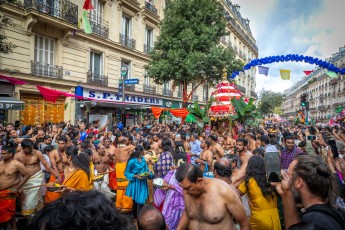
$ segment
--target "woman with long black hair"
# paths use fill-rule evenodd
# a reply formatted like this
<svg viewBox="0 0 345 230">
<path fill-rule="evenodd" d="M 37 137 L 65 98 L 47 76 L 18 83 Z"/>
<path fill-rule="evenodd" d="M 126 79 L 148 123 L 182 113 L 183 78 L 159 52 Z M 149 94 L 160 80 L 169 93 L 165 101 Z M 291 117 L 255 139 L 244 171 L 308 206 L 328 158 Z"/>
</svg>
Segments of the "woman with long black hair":
<svg viewBox="0 0 345 230">
<path fill-rule="evenodd" d="M 163 178 L 164 178 L 171 169 L 173 165 L 174 161 L 173 162 L 175 152 L 172 146 L 172 142 L 171 142 L 170 138 L 165 137 L 164 139 L 163 137 L 161 144 L 164 152 L 161 154 L 157 162 L 154 166 L 155 177 L 158 178 L 158 177 Z"/>
<path fill-rule="evenodd" d="M 148 185 L 147 178 L 153 178 L 153 173 L 149 171 L 148 166 L 144 157 L 144 149 L 141 145 L 137 145 L 133 152 L 128 160 L 127 165 L 125 171 L 125 176 L 129 182 L 126 191 L 125 195 L 133 199 L 133 216 L 136 220 L 141 209 L 145 203 L 149 196 L 149 190 Z"/>
<path fill-rule="evenodd" d="M 267 182 L 264 159 L 260 156 L 254 156 L 249 159 L 245 178 L 241 185 L 238 188 L 239 193 L 243 195 L 247 193 L 249 198 L 251 211 L 250 224 L 252 230 L 259 229 L 265 229 L 280 230 L 281 228 L 277 205 L 277 198 L 273 188 L 270 183 Z"/>
</svg>

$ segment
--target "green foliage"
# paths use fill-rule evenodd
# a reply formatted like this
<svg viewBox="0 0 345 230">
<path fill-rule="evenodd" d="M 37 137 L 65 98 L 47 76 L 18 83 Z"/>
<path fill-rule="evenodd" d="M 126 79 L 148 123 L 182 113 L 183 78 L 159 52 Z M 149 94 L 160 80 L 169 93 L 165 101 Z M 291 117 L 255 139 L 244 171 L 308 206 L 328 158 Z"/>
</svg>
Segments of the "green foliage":
<svg viewBox="0 0 345 230">
<path fill-rule="evenodd" d="M 186 83 L 207 81 L 210 85 L 222 79 L 222 69 L 226 67 L 230 75 L 232 71 L 237 71 L 243 69 L 243 63 L 239 60 L 235 60 L 235 55 L 232 48 L 223 48 L 220 44 L 220 38 L 227 34 L 225 27 L 226 25 L 223 14 L 224 11 L 222 5 L 216 0 L 176 0 L 170 2 L 166 9 L 165 16 L 161 23 L 160 34 L 156 42 L 153 50 L 150 54 L 151 60 L 146 68 L 148 69 L 148 75 L 153 78 L 156 83 L 161 84 L 168 81 L 174 81 L 176 85 Z"/>
<path fill-rule="evenodd" d="M 212 96 L 209 101 L 208 100 L 206 104 L 202 109 L 200 106 L 198 102 L 196 101 L 195 100 L 193 108 L 188 108 L 188 110 L 190 113 L 191 114 L 200 120 L 205 124 L 207 124 L 210 122 L 210 118 L 208 114 L 208 112 L 214 99 Z"/>
<path fill-rule="evenodd" d="M 281 106 L 284 98 L 283 94 L 270 91 L 262 89 L 259 93 L 259 99 L 258 110 L 262 115 L 266 115 L 271 114 L 277 112 L 278 112 L 279 115 L 279 109 Z"/>
<path fill-rule="evenodd" d="M 14 48 L 16 48 L 16 47 L 12 42 L 8 42 L 7 39 L 7 37 L 4 30 L 10 27 L 14 27 L 13 22 L 9 17 L 5 16 L 2 12 L 2 6 L 5 2 L 6 3 L 18 4 L 18 1 L 14 0 L 3 0 L 1 1 L 0 2 L 0 54 L 8 54 L 12 53 Z"/>
<path fill-rule="evenodd" d="M 258 126 L 258 119 L 260 116 L 258 112 L 256 111 L 256 107 L 254 103 L 254 99 L 251 98 L 248 103 L 248 104 L 244 102 L 243 98 L 242 97 L 238 100 L 234 98 L 231 99 L 231 102 L 235 109 L 236 113 L 235 115 L 231 115 L 230 114 L 229 119 L 238 121 L 240 123 L 245 126 L 247 125 L 254 126 Z"/>
</svg>

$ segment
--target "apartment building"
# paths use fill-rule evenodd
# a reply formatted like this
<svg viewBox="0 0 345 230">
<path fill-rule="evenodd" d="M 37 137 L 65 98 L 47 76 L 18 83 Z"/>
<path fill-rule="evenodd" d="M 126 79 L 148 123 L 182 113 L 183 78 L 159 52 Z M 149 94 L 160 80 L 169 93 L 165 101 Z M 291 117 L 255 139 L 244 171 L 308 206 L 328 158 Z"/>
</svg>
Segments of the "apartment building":
<svg viewBox="0 0 345 230">
<path fill-rule="evenodd" d="M 166 0 L 91 0 L 95 10 L 88 11 L 88 17 L 92 30 L 92 34 L 85 34 L 82 22 L 81 24 L 83 0 L 22 0 L 21 5 L 4 4 L 3 13 L 13 19 L 15 27 L 6 30 L 7 39 L 16 45 L 13 53 L 8 55 L 0 55 L 0 73 L 30 82 L 30 84 L 13 86 L 4 96 L 10 96 L 24 102 L 23 110 L 10 110 L 2 111 L 0 117 L 9 122 L 19 120 L 26 124 L 41 123 L 45 121 L 57 122 L 70 120 L 73 124 L 78 120 L 88 120 L 91 114 L 106 114 L 114 121 L 124 114 L 126 119 L 126 124 L 130 125 L 152 116 L 150 106 L 172 107 L 176 108 L 182 106 L 182 86 L 172 91 L 172 83 L 168 82 L 162 85 L 154 84 L 153 80 L 146 74 L 144 67 L 149 61 L 149 54 L 159 34 L 159 23 L 164 17 L 164 10 L 166 6 Z M 228 20 L 228 28 L 233 33 L 229 38 L 228 42 L 233 41 L 233 46 L 238 49 L 238 57 L 245 61 L 257 57 L 257 48 L 250 32 L 249 21 L 244 20 L 235 6 L 229 1 L 223 1 L 230 16 Z M 94 102 L 86 102 L 71 98 L 60 98 L 54 103 L 47 102 L 38 91 L 35 85 L 43 86 L 86 97 L 95 98 Z M 125 85 L 126 101 L 132 103 L 127 105 L 115 104 L 123 99 L 118 93 L 120 88 L 121 70 L 122 66 L 127 66 L 128 70 L 127 79 L 139 79 L 139 84 Z M 248 96 L 255 87 L 254 74 L 250 71 L 239 78 L 239 87 L 243 87 L 242 92 Z M 201 85 L 190 98 L 190 105 L 195 101 L 202 103 L 207 101 L 212 91 L 207 85 Z M 8 88 L 8 83 L 0 82 L 0 88 Z M 188 86 L 188 92 L 197 85 L 194 83 Z M 100 100 L 109 100 L 115 103 L 106 103 Z"/>
<path fill-rule="evenodd" d="M 245 63 L 247 63 L 254 59 L 258 58 L 258 49 L 255 38 L 253 36 L 249 25 L 250 21 L 248 18 L 243 18 L 240 12 L 240 5 L 232 3 L 230 0 L 220 0 L 224 7 L 224 16 L 227 23 L 227 30 L 229 34 L 221 39 L 221 43 L 225 46 L 228 46 L 233 48 L 236 54 L 236 57 Z M 247 97 L 251 97 L 257 100 L 257 94 L 255 91 L 256 85 L 256 81 L 255 77 L 256 73 L 256 68 L 251 68 L 253 69 L 247 70 L 236 77 L 237 84 L 237 88 Z"/>
<path fill-rule="evenodd" d="M 298 82 L 291 88 L 285 91 L 286 98 L 282 105 L 282 111 L 285 116 L 295 116 L 302 110 L 301 103 L 301 99 L 304 97 L 309 104 L 305 113 L 308 113 L 309 120 L 314 120 L 317 122 L 327 122 L 331 116 L 335 114 L 335 109 L 339 106 L 345 107 L 345 80 L 344 75 L 340 75 L 336 78 L 332 78 L 328 76 L 325 69 L 317 68 L 314 72 L 309 75 Z M 340 68 L 345 68 L 345 48 L 341 47 L 338 52 L 334 53 L 331 57 L 325 60 Z"/>
</svg>

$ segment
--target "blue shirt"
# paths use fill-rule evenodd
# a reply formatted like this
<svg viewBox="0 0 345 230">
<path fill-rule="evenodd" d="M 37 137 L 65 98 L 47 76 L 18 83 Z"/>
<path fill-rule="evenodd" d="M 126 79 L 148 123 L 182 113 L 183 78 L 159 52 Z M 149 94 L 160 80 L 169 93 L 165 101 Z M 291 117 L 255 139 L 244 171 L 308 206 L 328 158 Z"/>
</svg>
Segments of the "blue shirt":
<svg viewBox="0 0 345 230">
<path fill-rule="evenodd" d="M 202 151 L 201 146 L 201 142 L 199 140 L 195 140 L 197 141 L 191 142 L 191 153 L 193 154 L 197 154 L 197 156 L 192 156 L 191 159 L 191 163 L 194 164 L 196 159 L 199 158 L 200 154 Z"/>
</svg>

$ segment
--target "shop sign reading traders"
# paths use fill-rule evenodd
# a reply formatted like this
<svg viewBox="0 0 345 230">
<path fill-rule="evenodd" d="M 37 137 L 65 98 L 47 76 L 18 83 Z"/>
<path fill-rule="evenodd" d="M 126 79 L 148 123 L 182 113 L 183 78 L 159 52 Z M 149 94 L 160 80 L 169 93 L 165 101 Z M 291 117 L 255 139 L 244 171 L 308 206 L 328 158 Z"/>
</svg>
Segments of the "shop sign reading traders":
<svg viewBox="0 0 345 230">
<path fill-rule="evenodd" d="M 117 93 L 106 92 L 91 90 L 85 90 L 84 88 L 83 93 L 83 97 L 86 97 L 98 100 L 106 100 L 116 102 L 122 102 L 122 96 L 117 94 Z M 162 99 L 136 95 L 126 95 L 125 98 L 125 102 L 137 104 L 146 104 L 150 105 L 161 106 L 163 105 L 163 101 Z"/>
</svg>

